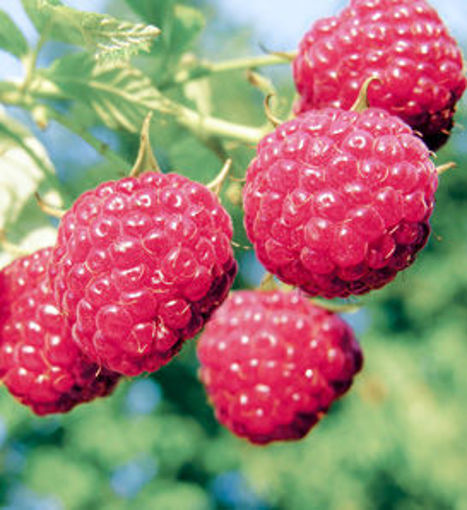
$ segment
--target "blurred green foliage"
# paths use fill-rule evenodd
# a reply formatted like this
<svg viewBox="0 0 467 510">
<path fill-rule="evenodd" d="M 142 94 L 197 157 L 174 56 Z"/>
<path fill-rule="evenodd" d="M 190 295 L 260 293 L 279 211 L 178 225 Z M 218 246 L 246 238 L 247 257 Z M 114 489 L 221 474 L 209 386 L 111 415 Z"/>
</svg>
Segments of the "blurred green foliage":
<svg viewBox="0 0 467 510">
<path fill-rule="evenodd" d="M 198 379 L 194 342 L 188 343 L 175 361 L 149 377 L 123 381 L 111 398 L 76 408 L 66 416 L 37 418 L 13 400 L 4 389 L 0 390 L 0 510 L 268 510 L 467 510 L 467 333 L 467 176 L 466 134 L 458 127 L 447 147 L 439 153 L 438 162 L 455 161 L 459 166 L 441 177 L 431 239 L 416 264 L 389 286 L 361 300 L 367 306 L 348 318 L 355 327 L 365 350 L 366 364 L 349 394 L 333 406 L 328 416 L 302 441 L 256 448 L 238 439 L 217 424 Z M 134 59 L 157 87 L 165 84 L 197 37 L 199 54 L 206 50 L 199 35 L 205 19 L 189 2 L 129 0 L 112 4 L 112 13 L 122 19 L 141 19 L 167 30 L 149 54 Z M 226 154 L 234 157 L 234 176 L 241 179 L 254 149 L 238 143 L 199 138 L 164 115 L 155 115 L 151 134 L 163 171 L 175 170 L 205 183 L 216 175 Z M 166 94 L 192 107 L 209 110 L 209 114 L 250 125 L 263 124 L 262 95 L 248 83 L 243 72 L 239 71 L 168 88 Z M 66 205 L 86 189 L 106 179 L 121 177 L 123 170 L 103 159 L 91 164 L 73 159 L 61 174 L 60 193 Z M 220 57 L 247 51 L 247 38 L 233 34 L 219 35 L 212 12 L 208 10 Z M 224 189 L 224 200 L 234 218 L 236 243 L 247 245 L 240 207 L 229 200 L 239 188 L 233 180 Z M 121 131 L 108 135 L 126 162 L 133 161 L 137 150 L 137 134 Z M 254 283 L 251 251 L 237 250 L 241 271 L 235 285 L 240 288 Z M 285 116 L 293 94 L 288 66 L 273 75 L 285 100 L 278 105 Z M 37 228 L 37 215 L 29 201 L 21 215 L 21 228 Z M 467 125 L 465 101 L 457 115 L 459 125 Z M 59 151 L 74 151 L 73 147 L 60 147 Z M 77 113 L 72 108 L 64 115 Z"/>
</svg>

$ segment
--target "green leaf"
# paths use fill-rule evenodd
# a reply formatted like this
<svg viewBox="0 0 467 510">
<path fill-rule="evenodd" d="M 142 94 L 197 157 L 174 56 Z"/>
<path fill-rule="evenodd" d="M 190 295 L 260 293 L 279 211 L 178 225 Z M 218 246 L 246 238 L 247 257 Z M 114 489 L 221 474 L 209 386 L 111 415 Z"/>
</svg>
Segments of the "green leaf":
<svg viewBox="0 0 467 510">
<path fill-rule="evenodd" d="M 96 494 L 103 485 L 102 473 L 89 463 L 83 463 L 81 459 L 76 459 L 63 453 L 62 449 L 42 447 L 35 450 L 29 457 L 25 475 L 26 485 L 40 495 L 55 496 L 62 504 L 64 509 L 75 510 L 94 507 L 93 503 Z"/>
<path fill-rule="evenodd" d="M 20 30 L 9 16 L 9 15 L 2 10 L 0 10 L 0 48 L 5 50 L 20 58 L 26 54 L 28 50 L 28 46 L 25 38 Z"/>
<path fill-rule="evenodd" d="M 91 108 L 103 123 L 112 129 L 122 128 L 128 131 L 136 133 L 141 127 L 142 121 L 149 111 L 159 108 L 162 100 L 159 92 L 152 85 L 148 77 L 136 68 L 122 64 L 110 66 L 101 66 L 89 54 L 80 53 L 66 56 L 54 62 L 52 67 L 42 73 L 69 97 L 81 102 Z"/>
<path fill-rule="evenodd" d="M 161 35 L 155 43 L 151 52 L 150 59 L 152 71 L 151 75 L 156 84 L 167 82 L 168 77 L 172 75 L 179 62 L 182 55 L 191 48 L 193 42 L 205 25 L 205 20 L 201 10 L 178 3 L 173 0 L 161 0 L 157 1 L 147 0 L 126 0 L 127 4 L 147 22 L 156 23 L 162 30 Z"/>
<path fill-rule="evenodd" d="M 176 3 L 172 0 L 163 0 L 155 2 L 151 0 L 126 0 L 130 7 L 141 16 L 144 20 L 154 23 L 161 27 L 162 31 L 158 44 L 164 46 L 164 51 L 171 54 L 179 55 L 189 49 L 194 40 L 205 26 L 205 20 L 201 11 L 195 8 L 182 4 Z"/>
<path fill-rule="evenodd" d="M 21 124 L 9 117 L 0 109 L 0 227 L 6 234 L 8 239 L 27 251 L 31 251 L 49 244 L 53 244 L 55 237 L 55 230 L 50 226 L 48 217 L 39 210 L 33 194 L 38 190 L 46 201 L 61 206 L 61 201 L 56 192 L 58 182 L 54 174 L 53 169 L 45 149 L 35 137 Z M 0 259 L 1 267 L 12 260 L 11 254 L 1 252 Z"/>
<path fill-rule="evenodd" d="M 181 4 L 177 4 L 174 8 L 174 19 L 170 36 L 170 48 L 172 52 L 180 54 L 189 49 L 195 39 L 205 26 L 205 20 L 202 12 L 195 8 Z"/>
<path fill-rule="evenodd" d="M 166 23 L 172 15 L 172 11 L 174 0 L 160 0 L 156 1 L 152 0 L 126 0 L 126 2 L 143 20 L 149 23 L 154 23 L 162 29 L 163 33 L 166 27 Z"/>
<path fill-rule="evenodd" d="M 13 148 L 19 148 L 28 155 L 29 158 L 33 160 L 36 167 L 42 175 L 53 173 L 47 157 L 43 151 L 43 149 L 26 127 L 8 116 L 2 111 L 0 111 L 0 156 L 4 156 L 7 151 Z"/>
<path fill-rule="evenodd" d="M 149 51 L 152 41 L 159 35 L 160 30 L 153 25 L 137 24 L 120 20 L 108 15 L 81 11 L 63 5 L 57 0 L 22 0 L 25 10 L 38 30 L 43 36 L 82 47 L 95 54 L 98 59 L 125 60 L 140 51 Z"/>
</svg>

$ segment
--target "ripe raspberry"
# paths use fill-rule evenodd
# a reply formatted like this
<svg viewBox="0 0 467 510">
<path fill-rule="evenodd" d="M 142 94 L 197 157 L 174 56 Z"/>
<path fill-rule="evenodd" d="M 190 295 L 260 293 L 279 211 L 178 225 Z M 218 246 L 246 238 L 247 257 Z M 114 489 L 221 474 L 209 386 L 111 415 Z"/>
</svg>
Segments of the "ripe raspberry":
<svg viewBox="0 0 467 510">
<path fill-rule="evenodd" d="M 71 322 L 74 340 L 92 360 L 122 374 L 131 375 L 154 371 L 169 361 L 179 350 L 184 340 L 194 336 L 227 295 L 237 271 L 237 267 L 231 247 L 232 229 L 231 219 L 214 194 L 202 185 L 175 174 L 145 173 L 139 177 L 104 183 L 80 196 L 61 223 L 49 273 L 58 303 Z"/>
<path fill-rule="evenodd" d="M 430 229 L 428 221 L 434 205 L 434 194 L 437 184 L 437 174 L 426 147 L 402 121 L 382 110 L 372 109 L 360 113 L 331 109 L 307 112 L 283 124 L 261 141 L 255 158 L 248 168 L 244 190 L 245 227 L 259 259 L 269 271 L 287 283 L 298 286 L 310 294 L 331 297 L 361 294 L 383 286 L 414 261 L 415 255 L 426 243 Z"/>
<path fill-rule="evenodd" d="M 355 100 L 364 81 L 373 74 L 382 80 L 372 82 L 367 93 L 370 106 L 382 108 L 401 118 L 422 135 L 429 148 L 435 150 L 445 143 L 452 127 L 455 108 L 466 87 L 461 51 L 434 9 L 423 0 L 350 0 L 350 6 L 344 9 L 339 16 L 322 19 L 316 22 L 304 36 L 299 46 L 299 52 L 293 66 L 295 83 L 301 98 L 296 107 L 297 112 L 331 106 L 349 109 Z"/>
<path fill-rule="evenodd" d="M 352 383 L 353 376 L 361 369 L 363 356 L 351 329 L 339 316 L 313 305 L 297 293 L 246 291 L 240 291 L 232 294 L 207 325 L 198 345 L 198 354 L 201 365 L 200 376 L 205 385 L 219 420 L 237 435 L 245 437 L 254 443 L 267 443 L 274 440 L 295 439 L 302 438 L 327 410 L 333 401 L 348 390 Z"/>
<path fill-rule="evenodd" d="M 71 331 L 63 317 L 54 305 L 53 296 L 47 285 L 46 269 L 52 249 L 48 248 L 36 252 L 29 256 L 16 260 L 0 273 L 1 300 L 0 311 L 0 378 L 13 395 L 39 415 L 67 412 L 78 404 L 110 394 L 119 379 L 119 375 L 103 369 L 92 363 L 81 353 L 71 338 Z"/>
</svg>

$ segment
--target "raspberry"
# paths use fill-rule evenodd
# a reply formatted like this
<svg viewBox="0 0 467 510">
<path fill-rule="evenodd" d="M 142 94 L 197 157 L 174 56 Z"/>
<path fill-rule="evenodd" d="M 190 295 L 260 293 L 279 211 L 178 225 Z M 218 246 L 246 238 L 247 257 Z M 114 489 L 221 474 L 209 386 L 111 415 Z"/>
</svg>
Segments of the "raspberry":
<svg viewBox="0 0 467 510">
<path fill-rule="evenodd" d="M 39 415 L 67 412 L 77 405 L 110 394 L 119 379 L 119 375 L 100 368 L 95 364 L 90 362 L 79 350 L 71 338 L 71 331 L 66 322 L 54 304 L 53 296 L 47 285 L 46 269 L 52 249 L 48 248 L 16 260 L 0 273 L 0 281 L 2 298 L 0 308 L 0 378 L 13 395 Z"/>
<path fill-rule="evenodd" d="M 451 130 L 456 106 L 466 87 L 461 50 L 440 19 L 436 11 L 423 0 L 350 0 L 350 6 L 344 9 L 339 16 L 322 19 L 316 22 L 301 40 L 297 57 L 293 66 L 295 83 L 301 98 L 295 108 L 297 112 L 332 106 L 349 109 L 355 100 L 364 81 L 371 76 L 377 76 L 380 80 L 371 83 L 368 93 L 369 106 L 382 108 L 401 118 L 420 134 L 430 149 L 435 150 L 445 143 Z"/>
<path fill-rule="evenodd" d="M 179 350 L 184 340 L 194 336 L 227 295 L 237 271 L 231 245 L 232 231 L 231 219 L 214 194 L 204 186 L 179 175 L 150 173 L 105 183 L 81 195 L 61 221 L 49 273 L 57 300 L 63 312 L 69 317 L 75 341 L 92 360 L 114 371 L 127 375 L 135 375 L 156 370 L 169 361 Z"/>
<path fill-rule="evenodd" d="M 239 291 L 232 294 L 207 325 L 198 345 L 198 354 L 201 365 L 200 376 L 214 405 L 217 419 L 237 435 L 248 438 L 253 443 L 266 443 L 277 440 L 296 439 L 303 437 L 328 409 L 332 402 L 351 387 L 353 376 L 361 369 L 363 358 L 362 353 L 350 327 L 338 316 L 312 304 L 296 292 L 279 292 Z"/>
<path fill-rule="evenodd" d="M 310 294 L 332 298 L 364 293 L 383 286 L 414 261 L 415 255 L 426 243 L 430 231 L 429 218 L 433 210 L 437 174 L 426 147 L 401 120 L 381 110 L 371 108 L 359 113 L 330 108 L 305 113 L 283 124 L 259 143 L 256 157 L 248 168 L 244 190 L 245 228 L 259 259 L 269 271 L 287 283 L 298 286 Z"/>
</svg>

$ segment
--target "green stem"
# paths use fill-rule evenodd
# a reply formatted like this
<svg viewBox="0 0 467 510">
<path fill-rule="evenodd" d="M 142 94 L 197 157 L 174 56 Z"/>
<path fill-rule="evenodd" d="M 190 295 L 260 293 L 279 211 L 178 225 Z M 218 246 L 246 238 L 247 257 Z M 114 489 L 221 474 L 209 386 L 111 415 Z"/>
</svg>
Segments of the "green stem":
<svg viewBox="0 0 467 510">
<path fill-rule="evenodd" d="M 215 117 L 205 116 L 189 108 L 173 103 L 171 103 L 172 109 L 165 112 L 173 116 L 179 124 L 194 132 L 199 138 L 212 137 L 229 138 L 249 144 L 256 145 L 266 133 L 263 127 L 252 127 L 240 124 L 232 123 Z"/>
<path fill-rule="evenodd" d="M 194 110 L 184 106 L 162 95 L 157 105 L 140 102 L 140 107 L 147 107 L 148 112 L 154 110 L 160 113 L 172 116 L 176 122 L 190 130 L 197 136 L 201 138 L 217 137 L 231 139 L 249 144 L 256 145 L 266 132 L 264 127 L 253 127 L 234 123 L 211 116 L 206 116 Z M 6 103 L 20 106 L 30 109 L 35 105 L 33 97 L 46 99 L 65 100 L 69 99 L 54 84 L 43 78 L 36 75 L 28 90 L 28 95 L 24 96 L 18 92 L 17 85 L 10 83 L 4 85 L 5 90 L 2 94 L 2 88 L 0 83 L 0 100 Z M 50 116 L 80 136 L 109 160 L 122 165 L 123 160 L 109 148 L 73 121 L 51 109 Z M 125 168 L 129 168 L 129 165 L 125 163 Z"/>
<path fill-rule="evenodd" d="M 48 28 L 47 30 L 43 31 L 35 47 L 24 57 L 23 61 L 23 65 L 25 69 L 25 77 L 23 82 L 20 87 L 21 93 L 26 94 L 29 86 L 33 80 L 35 74 L 38 56 L 46 40 L 48 32 Z"/>
<path fill-rule="evenodd" d="M 32 110 L 39 105 L 33 99 L 30 94 L 49 99 L 66 99 L 54 85 L 47 81 L 34 79 L 26 95 L 23 92 L 20 85 L 5 82 L 0 84 L 0 102 L 11 105 L 19 106 L 28 110 Z M 79 136 L 104 157 L 118 167 L 126 171 L 130 169 L 131 165 L 107 145 L 94 136 L 82 126 L 77 123 L 75 119 L 60 113 L 48 105 L 44 105 L 47 117 L 56 121 L 72 132 Z"/>
<path fill-rule="evenodd" d="M 329 311 L 337 313 L 354 313 L 358 311 L 362 308 L 362 305 L 358 303 L 353 303 L 337 302 L 331 301 L 321 298 L 310 298 L 309 302 L 311 302 L 317 306 Z"/>
<path fill-rule="evenodd" d="M 185 127 L 201 138 L 212 137 L 230 138 L 242 142 L 256 145 L 265 133 L 264 128 L 258 128 L 230 122 L 214 117 L 204 115 L 194 110 L 184 106 L 162 95 L 158 105 L 147 105 L 148 111 L 152 109 L 160 113 L 172 116 L 179 124 Z M 30 87 L 31 94 L 41 97 L 51 99 L 68 99 L 54 84 L 39 77 Z M 92 142 L 91 138 L 89 144 L 94 146 Z M 141 106 L 146 106 L 143 102 Z M 74 127 L 73 124 L 70 129 Z"/>
<path fill-rule="evenodd" d="M 256 56 L 235 59 L 219 62 L 201 62 L 199 66 L 194 68 L 179 71 L 172 79 L 161 84 L 159 88 L 163 90 L 175 86 L 179 85 L 192 80 L 201 78 L 209 75 L 245 69 L 252 69 L 272 65 L 285 64 L 295 57 L 295 52 L 287 53 L 274 53 Z"/>
</svg>

